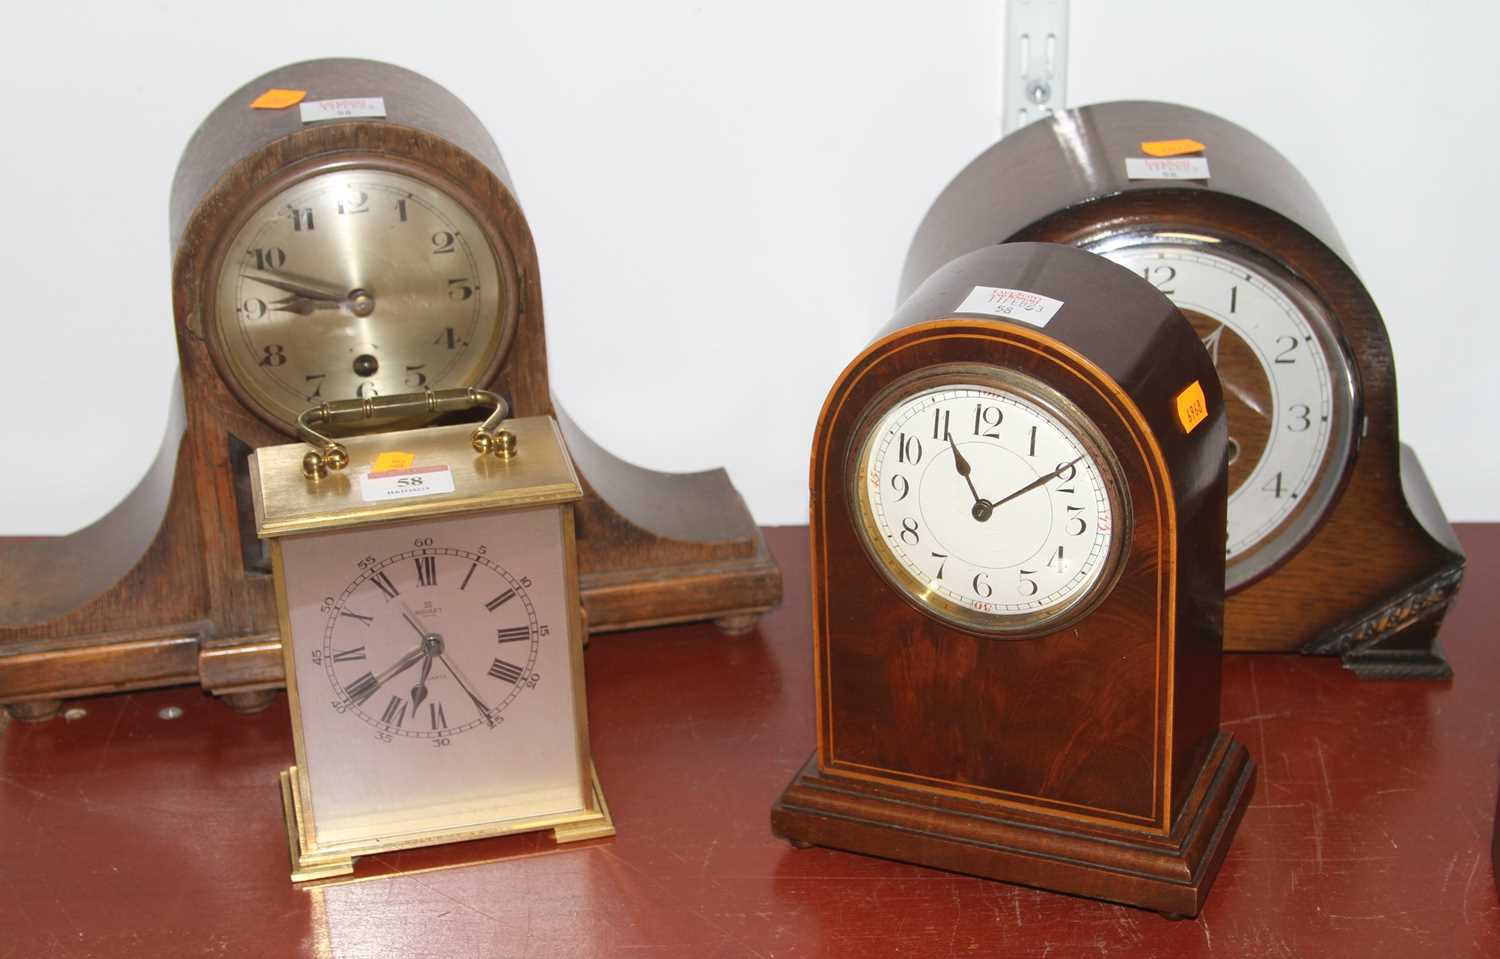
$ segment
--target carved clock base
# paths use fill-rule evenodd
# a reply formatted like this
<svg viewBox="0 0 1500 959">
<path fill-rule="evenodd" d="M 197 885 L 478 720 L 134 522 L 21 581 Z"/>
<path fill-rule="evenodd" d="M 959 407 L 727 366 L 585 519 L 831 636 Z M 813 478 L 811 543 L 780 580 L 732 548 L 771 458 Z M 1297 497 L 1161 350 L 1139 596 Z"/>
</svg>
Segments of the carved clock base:
<svg viewBox="0 0 1500 959">
<path fill-rule="evenodd" d="M 819 773 L 815 756 L 810 758 L 771 810 L 772 833 L 796 845 L 818 845 L 1135 906 L 1182 918 L 1198 915 L 1253 791 L 1256 767 L 1244 748 L 1228 734 L 1221 732 L 1168 836 L 1161 836 L 1017 806 L 975 802 L 913 789 Z"/>
</svg>

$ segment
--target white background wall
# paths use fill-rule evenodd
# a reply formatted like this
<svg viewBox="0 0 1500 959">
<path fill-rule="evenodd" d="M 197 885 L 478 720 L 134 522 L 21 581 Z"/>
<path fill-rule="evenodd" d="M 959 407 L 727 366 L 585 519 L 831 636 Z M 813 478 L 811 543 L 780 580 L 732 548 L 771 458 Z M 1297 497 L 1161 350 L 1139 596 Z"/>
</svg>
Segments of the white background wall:
<svg viewBox="0 0 1500 959">
<path fill-rule="evenodd" d="M 47 3 L 8 10 L 0 47 L 6 130 L 0 149 L 0 371 L 0 535 L 69 532 L 101 516 L 137 482 L 161 443 L 174 367 L 166 228 L 168 188 L 180 151 L 200 120 L 237 85 L 284 62 L 333 55 L 386 59 L 429 75 L 465 100 L 491 130 L 509 164 L 540 249 L 554 389 L 572 416 L 600 442 L 646 466 L 677 471 L 725 465 L 761 523 L 805 523 L 807 452 L 815 417 L 831 379 L 890 315 L 904 249 L 927 205 L 953 174 L 999 135 L 1002 0 L 889 4 L 870 2 L 509 2 L 161 3 Z M 1495 357 L 1500 356 L 1492 247 L 1500 188 L 1500 74 L 1491 45 L 1500 28 L 1497 6 L 1396 2 L 1198 2 L 1073 0 L 1070 104 L 1135 97 L 1180 101 L 1224 115 L 1266 138 L 1303 170 L 1329 208 L 1388 323 L 1397 358 L 1403 439 L 1416 447 L 1453 519 L 1499 520 Z"/>
</svg>

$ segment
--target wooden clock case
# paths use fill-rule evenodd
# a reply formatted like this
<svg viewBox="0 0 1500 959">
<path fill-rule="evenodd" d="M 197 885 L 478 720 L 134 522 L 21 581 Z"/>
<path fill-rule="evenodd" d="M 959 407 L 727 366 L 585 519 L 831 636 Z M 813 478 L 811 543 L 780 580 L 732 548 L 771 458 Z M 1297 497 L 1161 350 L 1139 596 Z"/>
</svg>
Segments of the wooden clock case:
<svg viewBox="0 0 1500 959">
<path fill-rule="evenodd" d="M 422 171 L 472 206 L 509 274 L 518 314 L 514 335 L 496 374 L 480 386 L 504 395 L 516 416 L 555 415 L 586 490 L 575 515 L 584 612 L 594 632 L 713 618 L 725 632 L 743 632 L 780 599 L 780 574 L 749 511 L 723 469 L 691 474 L 663 474 L 624 463 L 592 442 L 558 407 L 549 390 L 540 275 L 533 240 L 499 151 L 477 118 L 451 93 L 419 74 L 378 62 L 340 59 L 298 63 L 267 73 L 236 91 L 207 118 L 187 146 L 174 179 L 170 208 L 174 308 L 186 429 L 170 429 L 156 468 L 113 513 L 73 535 L 0 544 L 0 568 L 8 571 L 0 598 L 0 701 L 21 719 L 48 719 L 63 698 L 110 691 L 197 682 L 241 709 L 265 706 L 284 679 L 270 567 L 255 536 L 246 463 L 253 448 L 287 442 L 288 435 L 255 414 L 225 380 L 206 345 L 204 311 L 213 308 L 214 272 L 243 197 L 334 159 Z M 251 110 L 249 102 L 269 88 L 306 89 L 310 100 L 383 96 L 387 117 L 302 124 L 297 110 Z"/>
<path fill-rule="evenodd" d="M 1187 915 L 1197 914 L 1252 792 L 1255 768 L 1244 748 L 1219 727 L 1227 430 L 1218 379 L 1195 334 L 1176 307 L 1141 278 L 1092 254 L 1049 244 L 1015 243 L 972 252 L 939 269 L 903 304 L 888 328 L 838 377 L 819 418 L 812 448 L 810 525 L 818 748 L 771 810 L 773 832 L 798 844 L 822 845 Z M 851 500 L 857 426 L 869 405 L 895 379 L 914 370 L 950 363 L 993 365 L 1025 373 L 1062 392 L 1097 426 L 1120 461 L 1133 517 L 1119 580 L 1098 608 L 1073 627 L 1016 640 L 990 638 L 938 621 L 886 583 L 860 541 Z M 1044 329 L 954 311 L 976 285 L 1020 289 L 1065 302 Z M 1175 397 L 1195 380 L 1203 387 L 1209 417 L 1187 434 L 1177 420 Z"/>
<path fill-rule="evenodd" d="M 1224 648 L 1234 651 L 1293 651 L 1339 655 L 1356 674 L 1372 678 L 1443 678 L 1452 674 L 1437 639 L 1439 625 L 1459 586 L 1465 565 L 1464 554 L 1413 451 L 1398 440 L 1395 372 L 1390 344 L 1380 313 L 1360 280 L 1327 212 L 1305 179 L 1289 161 L 1253 134 L 1212 114 L 1176 105 L 1151 102 L 1117 102 L 1079 108 L 1024 127 L 992 146 L 957 176 L 932 205 L 914 237 L 900 280 L 904 298 L 940 266 L 971 250 L 1012 240 L 1076 243 L 1134 227 L 1206 231 L 1238 240 L 1284 264 L 1328 306 L 1352 364 L 1360 409 L 1343 487 L 1301 546 L 1280 565 L 1229 595 Z M 1127 180 L 1124 158 L 1141 155 L 1141 142 L 1186 137 L 1205 144 L 1212 178 L 1205 180 Z"/>
</svg>

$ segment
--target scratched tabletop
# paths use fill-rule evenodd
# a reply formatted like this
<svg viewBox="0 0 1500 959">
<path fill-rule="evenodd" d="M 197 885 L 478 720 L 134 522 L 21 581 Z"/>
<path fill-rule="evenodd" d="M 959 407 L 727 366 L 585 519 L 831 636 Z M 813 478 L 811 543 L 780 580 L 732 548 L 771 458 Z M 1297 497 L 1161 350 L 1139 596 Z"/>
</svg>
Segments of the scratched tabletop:
<svg viewBox="0 0 1500 959">
<path fill-rule="evenodd" d="M 786 602 L 750 635 L 728 638 L 703 625 L 595 637 L 586 655 L 594 750 L 619 836 L 561 849 L 537 836 L 508 837 L 365 859 L 355 877 L 302 888 L 291 886 L 276 773 L 293 759 L 285 697 L 262 713 L 242 717 L 191 687 L 71 702 L 74 718 L 0 728 L 0 956 L 297 956 L 399 957 L 620 956 L 636 957 L 1056 955 L 1315 957 L 1500 956 L 1500 907 L 1491 858 L 1500 739 L 1500 523 L 1460 528 L 1471 566 L 1442 638 L 1457 675 L 1451 682 L 1361 682 L 1330 659 L 1259 655 L 1226 657 L 1223 718 L 1260 764 L 1255 795 L 1201 917 L 1177 922 L 1142 911 L 821 849 L 794 850 L 768 833 L 768 808 L 814 745 L 806 529 L 767 530 L 785 575 Z"/>
</svg>

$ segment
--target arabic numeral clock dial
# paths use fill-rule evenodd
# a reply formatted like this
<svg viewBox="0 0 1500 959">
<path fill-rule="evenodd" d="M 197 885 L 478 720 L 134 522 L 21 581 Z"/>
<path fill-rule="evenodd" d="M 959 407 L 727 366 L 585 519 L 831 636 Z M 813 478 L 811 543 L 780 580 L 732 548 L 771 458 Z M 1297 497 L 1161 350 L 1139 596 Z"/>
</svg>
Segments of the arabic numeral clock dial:
<svg viewBox="0 0 1500 959">
<path fill-rule="evenodd" d="M 1231 241 L 1179 231 L 1112 238 L 1091 248 L 1138 273 L 1175 302 L 1193 324 L 1225 385 L 1230 428 L 1229 454 L 1230 486 L 1227 537 L 1227 586 L 1231 591 L 1272 569 L 1308 537 L 1341 487 L 1354 440 L 1355 389 L 1352 368 L 1322 302 L 1290 273 Z"/>
<path fill-rule="evenodd" d="M 1074 405 L 1039 380 L 1002 369 L 956 369 L 902 384 L 872 422 L 861 453 L 856 495 L 865 543 L 886 577 L 914 602 L 945 621 L 984 633 L 1012 633 L 1059 627 L 1085 613 L 1112 583 L 1129 514 L 1115 460 Z"/>
<path fill-rule="evenodd" d="M 470 385 L 488 380 L 503 357 L 516 323 L 510 264 L 471 211 L 434 182 L 406 170 L 345 164 L 319 165 L 286 185 L 278 179 L 227 240 L 220 263 L 208 341 L 228 380 L 248 403 L 274 422 L 291 425 L 305 408 L 326 401 Z"/>
<path fill-rule="evenodd" d="M 572 508 L 583 490 L 551 417 L 505 419 L 505 456 L 475 438 L 501 421 L 498 409 L 482 428 L 461 424 L 345 437 L 346 467 L 304 472 L 305 443 L 260 448 L 249 461 L 258 533 L 270 543 L 296 760 L 281 778 L 294 882 L 349 873 L 363 854 L 546 828 L 559 843 L 614 834 L 590 757 L 583 672 L 581 612 Z M 426 415 L 434 394 L 390 398 Z M 334 412 L 361 409 L 363 403 L 348 401 Z"/>
</svg>

